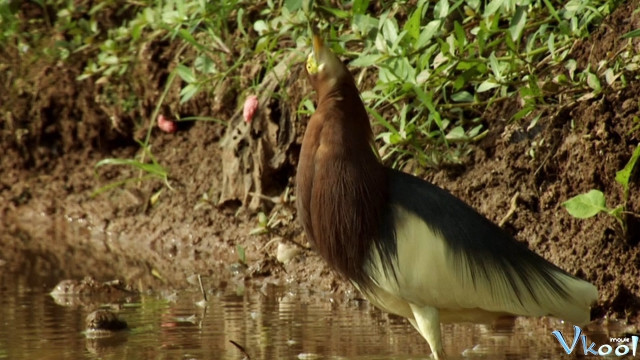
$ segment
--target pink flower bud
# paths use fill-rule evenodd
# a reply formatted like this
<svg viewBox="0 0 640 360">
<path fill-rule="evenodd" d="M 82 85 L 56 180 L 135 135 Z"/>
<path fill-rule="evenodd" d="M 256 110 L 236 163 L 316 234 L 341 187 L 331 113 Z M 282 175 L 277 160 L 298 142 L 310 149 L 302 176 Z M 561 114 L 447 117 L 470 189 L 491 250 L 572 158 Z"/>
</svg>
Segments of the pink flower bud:
<svg viewBox="0 0 640 360">
<path fill-rule="evenodd" d="M 249 95 L 246 99 L 244 103 L 243 115 L 245 122 L 250 123 L 256 112 L 258 108 L 258 100 L 257 96 L 253 95 Z"/>
<path fill-rule="evenodd" d="M 174 121 L 170 120 L 166 117 L 164 115 L 160 114 L 157 119 L 157 124 L 160 129 L 165 132 L 170 133 L 175 133 L 177 130 L 177 123 Z"/>
</svg>

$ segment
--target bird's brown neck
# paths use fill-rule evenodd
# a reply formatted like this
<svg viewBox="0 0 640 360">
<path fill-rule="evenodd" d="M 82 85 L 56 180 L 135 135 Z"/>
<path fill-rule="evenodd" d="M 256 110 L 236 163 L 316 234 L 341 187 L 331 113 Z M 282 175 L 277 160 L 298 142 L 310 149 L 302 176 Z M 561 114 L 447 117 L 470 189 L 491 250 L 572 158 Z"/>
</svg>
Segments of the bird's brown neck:
<svg viewBox="0 0 640 360">
<path fill-rule="evenodd" d="M 370 281 L 364 269 L 374 240 L 378 234 L 378 228 L 387 198 L 387 180 L 385 170 L 374 152 L 371 129 L 367 115 L 353 80 L 331 88 L 318 89 L 318 106 L 307 127 L 301 152 L 297 178 L 299 214 L 306 232 L 315 248 L 332 267 L 348 278 L 365 287 Z"/>
<path fill-rule="evenodd" d="M 343 93 L 345 93 L 345 89 L 340 89 L 336 86 L 326 87 L 328 86 L 321 86 L 318 90 L 317 99 L 318 97 L 318 108 L 322 107 L 327 108 L 335 105 L 340 103 L 344 98 Z M 347 83 L 343 86 L 352 86 Z"/>
</svg>

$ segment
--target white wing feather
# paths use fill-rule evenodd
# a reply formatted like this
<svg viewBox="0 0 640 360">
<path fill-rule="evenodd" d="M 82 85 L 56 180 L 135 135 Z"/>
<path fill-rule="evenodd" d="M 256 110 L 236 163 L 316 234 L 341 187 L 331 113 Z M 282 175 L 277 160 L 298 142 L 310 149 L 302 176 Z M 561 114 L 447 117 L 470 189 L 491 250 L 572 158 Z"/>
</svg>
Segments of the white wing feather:
<svg viewBox="0 0 640 360">
<path fill-rule="evenodd" d="M 589 321 L 590 306 L 597 298 L 597 289 L 590 283 L 570 276 L 560 271 L 552 271 L 552 275 L 565 290 L 563 295 L 549 286 L 547 281 L 541 278 L 528 279 L 528 287 L 514 269 L 506 269 L 502 266 L 490 266 L 483 269 L 473 268 L 473 262 L 458 260 L 443 237 L 435 231 L 418 216 L 400 206 L 396 206 L 394 212 L 398 261 L 393 261 L 394 272 L 384 271 L 383 264 L 376 249 L 373 250 L 369 273 L 379 289 L 367 297 L 380 297 L 371 301 L 386 310 L 406 316 L 406 309 L 400 311 L 398 303 L 405 302 L 419 306 L 430 306 L 440 309 L 442 322 L 457 321 L 476 321 L 481 320 L 492 314 L 496 316 L 507 314 L 533 316 L 551 315 L 579 325 Z M 511 270 L 511 277 L 506 275 Z"/>
</svg>

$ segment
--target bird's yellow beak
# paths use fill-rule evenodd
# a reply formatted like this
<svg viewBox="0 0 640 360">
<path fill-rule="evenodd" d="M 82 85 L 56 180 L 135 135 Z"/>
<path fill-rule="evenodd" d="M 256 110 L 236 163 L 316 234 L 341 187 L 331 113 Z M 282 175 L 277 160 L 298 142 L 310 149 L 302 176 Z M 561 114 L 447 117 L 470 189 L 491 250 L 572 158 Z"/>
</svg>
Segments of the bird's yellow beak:
<svg viewBox="0 0 640 360">
<path fill-rule="evenodd" d="M 312 40 L 313 45 L 312 52 L 308 55 L 306 63 L 306 69 L 310 75 L 314 75 L 318 73 L 322 68 L 324 64 L 319 64 L 319 59 L 320 55 L 324 49 L 324 43 L 322 39 L 318 34 L 314 34 Z"/>
<path fill-rule="evenodd" d="M 324 43 L 321 37 L 317 34 L 313 34 L 312 43 L 313 41 L 313 50 L 314 54 L 318 54 L 322 51 L 324 47 Z"/>
</svg>

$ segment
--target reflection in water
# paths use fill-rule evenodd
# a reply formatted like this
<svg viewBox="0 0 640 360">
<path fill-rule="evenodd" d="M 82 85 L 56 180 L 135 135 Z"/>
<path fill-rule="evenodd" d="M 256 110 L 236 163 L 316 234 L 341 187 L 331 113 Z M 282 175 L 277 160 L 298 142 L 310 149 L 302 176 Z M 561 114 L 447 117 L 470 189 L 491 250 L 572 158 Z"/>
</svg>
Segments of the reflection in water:
<svg viewBox="0 0 640 360">
<path fill-rule="evenodd" d="M 129 324 L 130 329 L 107 338 L 89 339 L 83 335 L 85 316 L 94 308 L 75 308 L 60 306 L 48 295 L 50 287 L 27 286 L 25 281 L 11 280 L 0 276 L 0 359 L 226 359 L 241 360 L 244 354 L 229 342 L 234 341 L 243 346 L 253 359 L 428 359 L 429 349 L 425 342 L 404 320 L 389 316 L 371 308 L 367 303 L 354 301 L 338 304 L 323 296 L 271 288 L 264 293 L 258 290 L 212 295 L 206 307 L 196 306 L 201 296 L 195 292 L 184 292 L 167 296 L 143 296 L 119 307 L 119 316 Z M 555 359 L 568 357 L 550 331 L 561 330 L 570 341 L 573 336 L 573 328 L 552 319 L 518 319 L 506 329 L 495 330 L 483 325 L 444 325 L 443 340 L 450 359 L 460 359 L 482 357 L 489 359 Z M 592 329 L 587 333 L 596 344 L 608 344 L 609 337 L 621 335 L 614 331 L 610 334 Z M 579 343 L 576 352 L 582 352 Z"/>
</svg>

